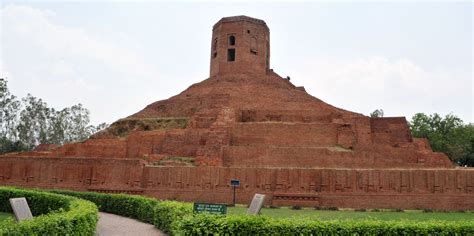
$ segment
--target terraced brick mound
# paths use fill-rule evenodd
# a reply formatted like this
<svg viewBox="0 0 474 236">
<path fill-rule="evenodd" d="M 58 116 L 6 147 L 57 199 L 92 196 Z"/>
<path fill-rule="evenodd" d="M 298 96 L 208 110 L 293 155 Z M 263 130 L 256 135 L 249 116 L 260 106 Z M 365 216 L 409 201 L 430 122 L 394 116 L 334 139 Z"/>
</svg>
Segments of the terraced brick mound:
<svg viewBox="0 0 474 236">
<path fill-rule="evenodd" d="M 231 202 L 229 180 L 235 178 L 242 180 L 237 202 L 248 203 L 255 192 L 268 193 L 267 204 L 318 206 L 322 205 L 373 208 L 385 208 L 389 205 L 398 208 L 474 209 L 474 170 L 470 168 L 456 168 L 444 154 L 433 152 L 426 139 L 413 139 L 405 117 L 373 118 L 335 107 L 307 93 L 304 88 L 293 85 L 288 78 L 282 78 L 270 68 L 270 30 L 264 21 L 244 16 L 222 18 L 214 27 L 211 45 L 210 77 L 199 83 L 194 84 L 176 96 L 150 104 L 140 111 L 117 121 L 108 128 L 83 142 L 39 149 L 33 152 L 9 154 L 0 158 L 0 184 L 42 186 L 85 190 L 147 194 L 159 198 L 219 202 Z"/>
</svg>

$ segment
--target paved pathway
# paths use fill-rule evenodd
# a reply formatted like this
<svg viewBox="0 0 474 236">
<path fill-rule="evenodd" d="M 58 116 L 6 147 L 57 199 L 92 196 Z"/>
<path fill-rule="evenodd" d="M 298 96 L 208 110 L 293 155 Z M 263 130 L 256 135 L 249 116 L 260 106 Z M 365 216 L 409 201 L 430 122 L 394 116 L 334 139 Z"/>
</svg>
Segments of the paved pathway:
<svg viewBox="0 0 474 236">
<path fill-rule="evenodd" d="M 103 212 L 99 212 L 99 220 L 97 226 L 96 235 L 104 236 L 115 235 L 121 236 L 122 235 L 129 235 L 138 236 L 142 235 L 151 236 L 158 236 L 167 235 L 155 228 L 154 225 L 149 224 L 138 221 L 137 220 Z"/>
</svg>

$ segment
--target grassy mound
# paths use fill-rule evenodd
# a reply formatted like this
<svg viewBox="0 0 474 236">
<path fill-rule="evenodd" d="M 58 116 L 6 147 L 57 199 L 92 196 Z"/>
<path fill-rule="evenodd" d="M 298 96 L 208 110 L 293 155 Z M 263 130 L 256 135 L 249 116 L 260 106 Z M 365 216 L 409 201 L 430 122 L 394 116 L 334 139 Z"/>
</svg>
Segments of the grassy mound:
<svg viewBox="0 0 474 236">
<path fill-rule="evenodd" d="M 93 135 L 92 137 L 95 138 L 125 137 L 132 131 L 147 131 L 158 130 L 179 129 L 183 129 L 187 127 L 188 122 L 188 118 L 182 117 L 169 118 L 165 117 L 166 118 L 127 118 L 121 119 L 111 124 L 108 128 Z"/>
</svg>

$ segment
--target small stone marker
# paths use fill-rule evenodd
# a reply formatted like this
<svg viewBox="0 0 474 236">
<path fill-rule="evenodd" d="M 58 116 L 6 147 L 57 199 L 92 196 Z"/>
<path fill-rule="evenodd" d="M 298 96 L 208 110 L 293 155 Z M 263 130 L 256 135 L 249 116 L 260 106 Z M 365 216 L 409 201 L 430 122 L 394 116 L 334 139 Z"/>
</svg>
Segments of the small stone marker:
<svg viewBox="0 0 474 236">
<path fill-rule="evenodd" d="M 194 203 L 193 208 L 193 212 L 195 213 L 199 213 L 206 212 L 214 214 L 220 214 L 225 215 L 227 212 L 227 206 L 224 204 L 218 204 L 200 203 Z"/>
<path fill-rule="evenodd" d="M 25 220 L 32 219 L 33 217 L 27 202 L 25 198 L 23 197 L 21 198 L 11 198 L 9 199 L 11 207 L 12 207 L 17 223 L 18 222 Z"/>
<path fill-rule="evenodd" d="M 263 194 L 255 194 L 250 205 L 248 209 L 247 214 L 252 215 L 257 215 L 259 214 L 262 207 L 265 199 L 265 195 Z"/>
</svg>

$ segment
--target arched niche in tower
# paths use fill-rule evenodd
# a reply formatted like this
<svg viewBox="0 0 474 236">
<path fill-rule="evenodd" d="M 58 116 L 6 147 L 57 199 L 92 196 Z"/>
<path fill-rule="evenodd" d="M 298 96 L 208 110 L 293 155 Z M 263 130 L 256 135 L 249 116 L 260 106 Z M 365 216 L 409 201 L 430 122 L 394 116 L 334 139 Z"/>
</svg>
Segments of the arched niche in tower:
<svg viewBox="0 0 474 236">
<path fill-rule="evenodd" d="M 234 46 L 236 42 L 236 39 L 234 35 L 230 35 L 229 38 L 229 44 L 230 46 Z"/>
<path fill-rule="evenodd" d="M 256 36 L 252 36 L 250 39 L 250 51 L 251 53 L 256 55 L 258 50 L 257 45 L 257 38 Z"/>
</svg>

